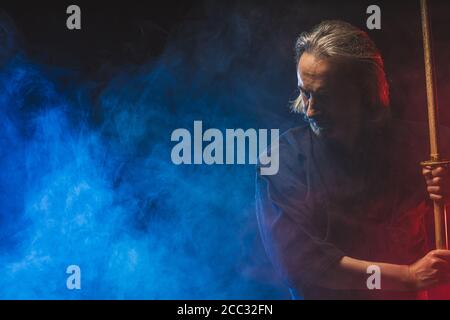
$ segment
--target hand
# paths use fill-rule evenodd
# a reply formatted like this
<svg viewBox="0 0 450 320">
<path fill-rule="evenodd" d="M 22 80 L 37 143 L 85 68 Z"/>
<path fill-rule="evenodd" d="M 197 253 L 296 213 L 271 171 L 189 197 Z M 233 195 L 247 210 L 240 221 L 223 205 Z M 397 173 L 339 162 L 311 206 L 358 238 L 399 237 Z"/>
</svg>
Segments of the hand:
<svg viewBox="0 0 450 320">
<path fill-rule="evenodd" d="M 411 286 L 413 290 L 422 290 L 442 283 L 450 282 L 450 250 L 433 250 L 416 262 L 408 267 L 408 282 Z"/>
<path fill-rule="evenodd" d="M 428 193 L 431 200 L 449 202 L 450 198 L 450 176 L 449 171 L 447 167 L 441 166 L 433 168 L 428 166 L 422 168 L 422 173 L 425 178 Z"/>
</svg>

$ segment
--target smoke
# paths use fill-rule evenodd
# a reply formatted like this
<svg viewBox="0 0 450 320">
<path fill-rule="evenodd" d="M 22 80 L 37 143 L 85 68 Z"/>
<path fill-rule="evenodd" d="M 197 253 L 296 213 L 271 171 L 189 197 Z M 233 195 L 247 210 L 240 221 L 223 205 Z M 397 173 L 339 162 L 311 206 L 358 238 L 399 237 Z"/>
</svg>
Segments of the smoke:
<svg viewBox="0 0 450 320">
<path fill-rule="evenodd" d="M 344 19 L 364 29 L 367 3 L 359 1 L 346 6 L 331 2 L 287 1 L 280 5 L 269 2 L 223 1 L 205 1 L 186 16 L 185 20 L 170 34 L 162 54 L 141 64 L 101 65 L 94 76 L 87 76 L 74 68 L 60 67 L 44 63 L 25 49 L 26 42 L 6 15 L 0 15 L 0 219 L 0 298 L 17 299 L 194 299 L 285 298 L 290 297 L 274 275 L 261 246 L 254 214 L 254 167 L 250 165 L 214 166 L 174 166 L 170 160 L 170 133 L 177 128 L 192 129 L 194 120 L 202 120 L 204 128 L 278 128 L 283 131 L 303 120 L 289 112 L 288 101 L 295 97 L 296 78 L 292 47 L 297 34 L 325 19 Z M 370 33 L 384 55 L 395 104 L 403 113 L 425 119 L 422 63 L 417 5 L 389 5 L 386 1 L 381 4 L 383 12 L 382 30 Z M 81 290 L 68 290 L 66 268 L 74 264 L 81 267 Z M 443 46 L 445 32 L 436 32 L 436 46 Z M 448 52 L 444 50 L 437 55 L 440 68 Z M 439 72 L 438 79 L 445 90 L 445 72 Z M 135 55 L 141 57 L 139 47 L 148 48 L 148 44 L 140 42 Z M 439 31 L 446 20 L 435 19 Z M 399 20 L 409 22 L 400 28 Z"/>
<path fill-rule="evenodd" d="M 170 159 L 170 132 L 179 127 L 191 128 L 194 120 L 202 120 L 206 126 L 224 128 L 245 128 L 262 126 L 257 119 L 271 114 L 263 105 L 287 103 L 281 85 L 274 93 L 267 75 L 282 77 L 286 69 L 276 65 L 277 55 L 269 55 L 269 48 L 253 57 L 255 46 L 250 16 L 233 12 L 219 26 L 215 25 L 216 17 L 186 23 L 169 42 L 162 55 L 144 65 L 124 67 L 100 88 L 81 78 L 76 72 L 38 64 L 20 50 L 13 27 L 4 16 L 1 21 L 5 36 L 1 54 L 0 89 L 0 168 L 0 297 L 6 299 L 152 299 L 285 298 L 287 293 L 275 280 L 259 242 L 254 213 L 254 166 L 174 166 Z M 74 264 L 81 267 L 81 290 L 68 290 L 66 268 Z M 273 42 L 274 33 L 265 40 Z"/>
</svg>

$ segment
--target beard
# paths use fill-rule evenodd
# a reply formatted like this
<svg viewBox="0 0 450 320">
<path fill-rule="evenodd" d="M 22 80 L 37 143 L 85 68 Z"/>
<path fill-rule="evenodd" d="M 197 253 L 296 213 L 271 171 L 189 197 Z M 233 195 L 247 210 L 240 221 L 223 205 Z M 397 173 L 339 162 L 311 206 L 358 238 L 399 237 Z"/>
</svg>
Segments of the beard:
<svg viewBox="0 0 450 320">
<path fill-rule="evenodd" d="M 312 119 L 307 119 L 311 129 L 316 136 L 321 137 L 330 137 L 331 133 L 331 125 L 327 124 L 326 126 L 321 126 Z"/>
</svg>

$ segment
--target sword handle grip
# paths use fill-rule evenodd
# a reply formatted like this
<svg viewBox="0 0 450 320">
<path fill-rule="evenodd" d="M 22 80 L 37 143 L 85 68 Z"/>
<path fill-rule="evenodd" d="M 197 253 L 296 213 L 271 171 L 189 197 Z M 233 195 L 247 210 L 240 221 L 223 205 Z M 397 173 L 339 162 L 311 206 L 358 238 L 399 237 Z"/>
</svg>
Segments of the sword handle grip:
<svg viewBox="0 0 450 320">
<path fill-rule="evenodd" d="M 442 202 L 434 201 L 434 215 L 435 235 L 436 249 L 448 249 L 447 229 L 446 218 L 446 213 L 445 206 Z"/>
</svg>

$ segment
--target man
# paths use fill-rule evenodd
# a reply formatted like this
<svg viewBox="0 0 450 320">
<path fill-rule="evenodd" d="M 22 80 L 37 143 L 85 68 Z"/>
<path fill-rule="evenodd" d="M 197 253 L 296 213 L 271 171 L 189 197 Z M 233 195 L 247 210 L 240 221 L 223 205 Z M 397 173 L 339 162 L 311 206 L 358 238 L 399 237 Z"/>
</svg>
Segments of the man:
<svg viewBox="0 0 450 320">
<path fill-rule="evenodd" d="M 450 250 L 430 250 L 433 246 L 432 239 L 427 236 L 427 220 L 432 204 L 429 198 L 444 201 L 448 199 L 450 178 L 446 168 L 420 168 L 419 163 L 428 157 L 427 124 L 417 124 L 392 120 L 389 111 L 389 90 L 380 53 L 366 33 L 345 22 L 337 21 L 324 21 L 310 32 L 301 34 L 296 44 L 299 96 L 292 109 L 305 115 L 305 125 L 287 131 L 280 139 L 278 148 L 267 151 L 279 153 L 280 167 L 277 175 L 267 176 L 257 175 L 257 214 L 262 238 L 267 252 L 276 269 L 289 287 L 294 296 L 310 299 L 376 299 L 380 298 L 415 299 L 419 291 L 450 281 Z M 370 266 L 377 266 L 381 272 L 381 289 L 369 290 L 366 282 L 370 275 L 366 272 Z M 443 154 L 449 154 L 449 130 L 442 128 Z"/>
</svg>

